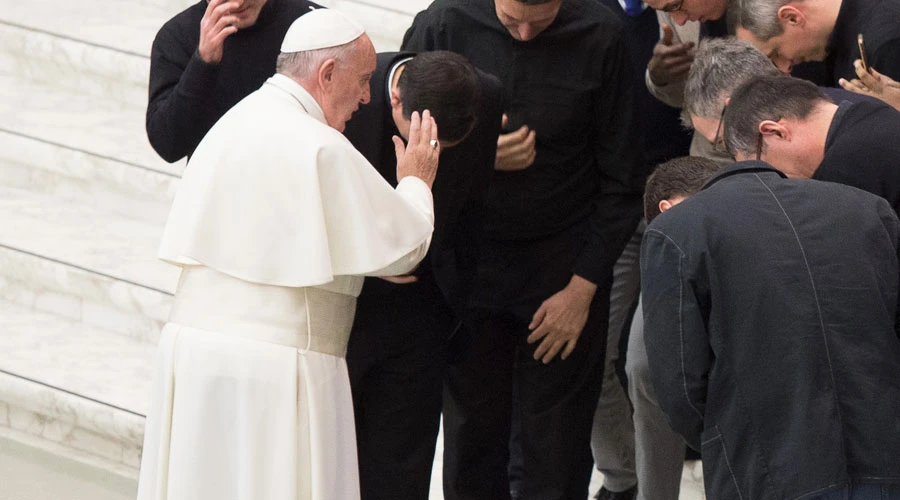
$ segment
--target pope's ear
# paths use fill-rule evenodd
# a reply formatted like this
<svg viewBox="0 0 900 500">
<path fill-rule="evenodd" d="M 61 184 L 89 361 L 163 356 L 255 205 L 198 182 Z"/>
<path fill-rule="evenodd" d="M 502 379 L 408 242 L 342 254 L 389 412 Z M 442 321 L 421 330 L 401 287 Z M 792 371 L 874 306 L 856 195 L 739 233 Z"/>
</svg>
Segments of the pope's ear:
<svg viewBox="0 0 900 500">
<path fill-rule="evenodd" d="M 324 88 L 329 87 L 333 80 L 336 63 L 336 59 L 331 58 L 321 64 L 317 72 L 317 77 L 319 85 Z"/>
</svg>

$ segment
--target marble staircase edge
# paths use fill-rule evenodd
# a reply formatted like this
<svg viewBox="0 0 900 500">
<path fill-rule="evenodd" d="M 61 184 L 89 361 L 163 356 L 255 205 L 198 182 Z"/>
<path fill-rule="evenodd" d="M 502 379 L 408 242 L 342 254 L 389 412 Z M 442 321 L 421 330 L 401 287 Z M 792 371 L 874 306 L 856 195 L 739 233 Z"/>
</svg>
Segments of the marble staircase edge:
<svg viewBox="0 0 900 500">
<path fill-rule="evenodd" d="M 350 0 L 317 0 L 317 2 L 325 7 L 341 11 L 361 23 L 365 27 L 367 34 L 371 37 L 377 52 L 399 50 L 403 35 L 412 22 L 414 12 L 409 13 L 396 8 L 386 8 L 378 5 L 374 2 L 361 2 Z M 427 7 L 427 2 L 422 8 Z"/>
<path fill-rule="evenodd" d="M 127 410 L 111 406 L 42 384 L 4 371 L 0 371 L 0 436 L 32 446 L 99 468 L 126 478 L 136 479 L 139 468 L 145 420 L 144 416 Z"/>
<path fill-rule="evenodd" d="M 170 164 L 161 159 L 150 145 L 145 128 L 145 103 L 125 103 L 56 86 L 52 83 L 25 79 L 18 75 L 0 70 L 0 115 L 12 118 L 0 126 L 0 131 L 98 157 L 114 160 L 148 170 L 180 175 L 182 163 Z"/>
<path fill-rule="evenodd" d="M 122 215 L 162 226 L 164 222 L 180 181 L 179 173 L 151 169 L 6 131 L 0 127 L 0 183 L 5 186 L 11 186 L 51 195 L 75 202 L 105 208 Z M 171 167 L 180 171 L 183 162 Z"/>
<path fill-rule="evenodd" d="M 12 247 L 0 245 L 0 268 L 8 269 L 0 277 L 0 298 L 19 305 L 88 325 L 113 331 L 120 335 L 154 345 L 158 340 L 162 327 L 167 320 L 173 299 L 172 291 L 158 290 L 61 261 L 53 260 Z"/>
<path fill-rule="evenodd" d="M 74 91 L 87 93 L 122 102 L 147 102 L 147 82 L 149 74 L 149 57 L 142 55 L 68 37 L 60 34 L 26 26 L 0 21 L 0 63 L 24 78 L 48 83 Z"/>
</svg>

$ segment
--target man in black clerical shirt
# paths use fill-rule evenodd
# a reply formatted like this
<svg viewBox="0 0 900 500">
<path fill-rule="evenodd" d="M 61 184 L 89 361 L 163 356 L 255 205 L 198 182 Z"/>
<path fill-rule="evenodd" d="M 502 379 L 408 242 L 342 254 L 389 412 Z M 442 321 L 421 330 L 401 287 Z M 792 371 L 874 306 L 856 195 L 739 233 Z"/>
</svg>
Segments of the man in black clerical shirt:
<svg viewBox="0 0 900 500">
<path fill-rule="evenodd" d="M 723 119 L 726 146 L 737 160 L 762 159 L 790 177 L 809 178 L 840 183 L 863 189 L 886 199 L 896 211 L 900 211 L 900 129 L 900 112 L 884 103 L 874 100 L 855 102 L 843 101 L 835 104 L 819 88 L 808 82 L 785 76 L 753 78 L 737 89 L 732 95 Z"/>
<path fill-rule="evenodd" d="M 243 98 L 259 88 L 265 80 L 273 74 L 282 39 L 293 21 L 318 5 L 304 0 L 201 0 L 165 23 L 156 36 L 152 46 L 149 85 L 149 101 L 146 116 L 146 128 L 150 144 L 165 161 L 172 162 L 191 155 L 205 134 L 225 112 Z"/>
<path fill-rule="evenodd" d="M 343 132 L 392 185 L 396 185 L 396 157 L 391 136 L 408 134 L 410 113 L 429 109 L 437 122 L 441 147 L 441 169 L 434 184 L 435 228 L 429 254 L 412 275 L 389 279 L 367 278 L 357 304 L 356 314 L 347 352 L 347 361 L 354 402 L 362 500 L 428 500 L 441 409 L 443 380 L 446 373 L 450 337 L 463 331 L 459 326 L 474 278 L 481 204 L 492 173 L 502 113 L 502 88 L 496 78 L 476 70 L 465 58 L 453 52 L 439 51 L 423 53 L 379 53 L 377 68 L 370 81 L 372 99 L 349 120 Z"/>
<path fill-rule="evenodd" d="M 881 73 L 896 80 L 900 78 L 900 0 L 741 0 L 729 8 L 728 21 L 733 27 L 738 37 L 750 41 L 765 54 L 784 72 L 790 72 L 792 66 L 806 61 L 825 61 L 827 79 L 821 84 L 831 87 L 837 86 L 840 79 L 851 79 L 857 77 L 853 62 L 860 57 L 857 36 L 863 34 L 867 63 Z"/>
<path fill-rule="evenodd" d="M 612 267 L 640 219 L 643 170 L 634 128 L 631 74 L 621 23 L 612 12 L 597 3 L 566 0 L 438 0 L 416 17 L 402 44 L 406 50 L 450 50 L 467 56 L 477 68 L 498 76 L 505 90 L 505 130 L 498 140 L 494 177 L 486 197 L 485 224 L 473 301 L 471 344 L 464 360 L 450 367 L 445 390 L 444 421 L 444 493 L 447 500 L 510 498 L 508 475 L 510 419 L 514 407 L 522 426 L 521 442 L 525 475 L 521 493 L 527 499 L 586 499 L 593 462 L 589 445 L 592 419 L 602 380 Z M 514 382 L 518 392 L 517 406 L 512 405 Z"/>
</svg>

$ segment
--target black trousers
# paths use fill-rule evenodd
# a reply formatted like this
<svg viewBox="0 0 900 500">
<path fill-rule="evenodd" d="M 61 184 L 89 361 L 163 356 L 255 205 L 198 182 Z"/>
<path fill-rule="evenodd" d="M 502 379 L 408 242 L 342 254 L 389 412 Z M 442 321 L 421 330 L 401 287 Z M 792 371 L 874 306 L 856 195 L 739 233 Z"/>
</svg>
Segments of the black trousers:
<svg viewBox="0 0 900 500">
<path fill-rule="evenodd" d="M 368 278 L 358 304 L 357 313 L 348 347 L 347 360 L 354 406 L 362 500 L 428 500 L 436 441 L 440 424 L 442 384 L 446 371 L 446 343 L 454 324 L 453 315 L 433 281 L 428 280 L 406 285 L 395 285 Z"/>
<path fill-rule="evenodd" d="M 600 394 L 605 353 L 609 297 L 609 281 L 599 284 L 584 330 L 573 353 L 565 361 L 558 358 L 546 365 L 532 358 L 536 345 L 527 344 L 528 326 L 534 313 L 544 300 L 565 287 L 571 277 L 573 264 L 583 244 L 583 228 L 574 228 L 566 233 L 539 241 L 489 244 L 484 247 L 473 314 L 471 343 L 466 358 L 449 368 L 444 398 L 444 495 L 446 500 L 497 500 L 510 498 L 508 470 L 513 381 L 518 385 L 518 406 L 524 467 L 523 497 L 529 500 L 585 500 L 593 467 L 590 443 L 593 414 Z"/>
</svg>

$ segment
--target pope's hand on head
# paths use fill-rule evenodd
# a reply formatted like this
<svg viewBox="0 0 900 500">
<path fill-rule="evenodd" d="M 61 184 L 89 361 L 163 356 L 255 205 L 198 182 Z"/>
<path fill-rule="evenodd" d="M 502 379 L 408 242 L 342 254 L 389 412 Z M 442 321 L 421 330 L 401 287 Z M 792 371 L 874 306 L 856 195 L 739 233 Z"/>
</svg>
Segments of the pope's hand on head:
<svg viewBox="0 0 900 500">
<path fill-rule="evenodd" d="M 651 81 L 658 86 L 664 86 L 688 72 L 694 59 L 694 43 L 685 43 L 673 44 L 674 31 L 670 25 L 663 24 L 663 37 L 658 41 L 653 50 L 653 54 L 648 64 L 648 70 Z"/>
<path fill-rule="evenodd" d="M 513 132 L 502 134 L 498 137 L 497 150 L 495 161 L 495 169 L 503 171 L 516 171 L 525 169 L 532 165 L 536 157 L 536 134 L 534 130 L 530 130 L 526 124 Z M 502 118 L 502 127 L 506 127 L 509 119 L 505 113 Z"/>
<path fill-rule="evenodd" d="M 397 181 L 407 176 L 415 176 L 424 181 L 430 188 L 435 180 L 441 148 L 438 138 L 437 126 L 429 110 L 424 110 L 420 117 L 419 112 L 413 112 L 410 119 L 409 137 L 406 146 L 399 137 L 395 136 L 393 138 L 397 160 Z"/>
<path fill-rule="evenodd" d="M 224 40 L 229 36 L 237 32 L 238 28 L 234 25 L 239 19 L 231 13 L 239 7 L 237 3 L 224 0 L 209 0 L 208 6 L 200 23 L 200 39 L 197 51 L 201 59 L 208 64 L 217 64 L 222 61 L 223 54 Z"/>
</svg>

